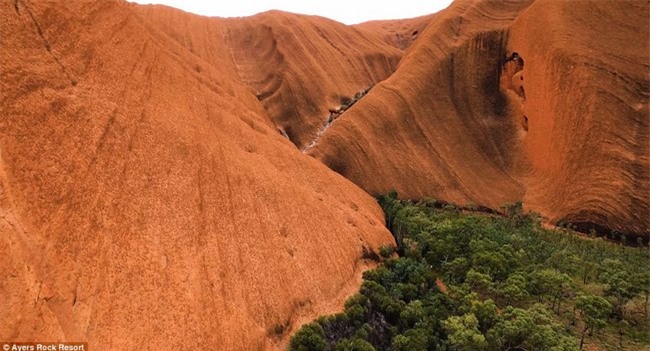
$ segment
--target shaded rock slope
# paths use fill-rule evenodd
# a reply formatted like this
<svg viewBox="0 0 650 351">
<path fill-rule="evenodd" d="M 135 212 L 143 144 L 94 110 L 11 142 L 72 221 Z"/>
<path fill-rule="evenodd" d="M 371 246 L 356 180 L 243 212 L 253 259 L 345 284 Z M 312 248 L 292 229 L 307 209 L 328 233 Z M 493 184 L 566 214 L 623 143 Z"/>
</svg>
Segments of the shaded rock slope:
<svg viewBox="0 0 650 351">
<path fill-rule="evenodd" d="M 272 11 L 248 18 L 228 19 L 200 17 L 162 6 L 139 6 L 116 0 L 40 1 L 17 0 L 0 3 L 0 312 L 0 340 L 85 340 L 94 349 L 165 349 L 282 350 L 294 328 L 316 316 L 339 310 L 346 296 L 355 291 L 362 271 L 374 264 L 367 259 L 379 245 L 394 243 L 372 194 L 396 189 L 403 197 L 429 197 L 496 208 L 506 202 L 520 201 L 554 221 L 570 221 L 584 228 L 649 235 L 648 94 L 648 3 L 644 1 L 598 2 L 456 0 L 449 9 L 413 20 L 383 21 L 347 26 L 327 19 Z"/>
</svg>

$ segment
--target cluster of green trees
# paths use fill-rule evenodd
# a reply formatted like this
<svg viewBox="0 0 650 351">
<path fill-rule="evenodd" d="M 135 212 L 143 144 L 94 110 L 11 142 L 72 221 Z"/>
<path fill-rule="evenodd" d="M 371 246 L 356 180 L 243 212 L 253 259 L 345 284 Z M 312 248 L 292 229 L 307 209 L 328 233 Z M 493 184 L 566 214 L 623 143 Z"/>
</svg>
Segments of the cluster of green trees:
<svg viewBox="0 0 650 351">
<path fill-rule="evenodd" d="M 376 269 L 366 272 L 360 291 L 346 302 L 344 313 L 322 317 L 299 330 L 291 339 L 289 349 L 293 351 L 451 350 L 582 350 L 585 339 L 602 336 L 606 346 L 620 348 L 625 342 L 631 345 L 649 345 L 647 308 L 650 285 L 649 258 L 647 249 L 628 248 L 598 240 L 587 240 L 576 235 L 559 233 L 542 229 L 536 216 L 522 213 L 520 204 L 508 206 L 505 217 L 481 214 L 465 214 L 451 206 L 438 210 L 431 201 L 416 203 L 398 200 L 394 194 L 378 198 L 386 214 L 387 225 L 396 238 L 398 255 L 394 255 L 392 248 L 383 247 L 380 252 L 384 260 Z M 631 311 L 630 305 L 645 307 Z"/>
</svg>

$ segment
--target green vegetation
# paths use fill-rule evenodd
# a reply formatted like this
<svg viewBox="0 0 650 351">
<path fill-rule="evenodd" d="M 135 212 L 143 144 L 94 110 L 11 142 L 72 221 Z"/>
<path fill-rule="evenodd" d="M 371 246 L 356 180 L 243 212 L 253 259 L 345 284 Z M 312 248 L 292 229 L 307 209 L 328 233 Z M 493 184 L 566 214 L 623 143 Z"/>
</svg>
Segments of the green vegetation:
<svg viewBox="0 0 650 351">
<path fill-rule="evenodd" d="M 417 203 L 401 201 L 393 194 L 378 198 L 386 214 L 387 225 L 396 238 L 398 248 L 381 247 L 379 255 L 385 259 L 376 269 L 365 272 L 360 292 L 346 301 L 344 313 L 320 318 L 299 330 L 290 341 L 289 350 L 357 351 L 394 350 L 471 350 L 579 350 L 589 343 L 591 350 L 645 350 L 650 344 L 647 305 L 649 291 L 648 251 L 581 237 L 542 229 L 537 216 L 523 213 L 520 204 L 508 205 L 505 216 L 472 213 L 466 214 L 449 205 L 437 210 L 433 199 Z"/>
</svg>

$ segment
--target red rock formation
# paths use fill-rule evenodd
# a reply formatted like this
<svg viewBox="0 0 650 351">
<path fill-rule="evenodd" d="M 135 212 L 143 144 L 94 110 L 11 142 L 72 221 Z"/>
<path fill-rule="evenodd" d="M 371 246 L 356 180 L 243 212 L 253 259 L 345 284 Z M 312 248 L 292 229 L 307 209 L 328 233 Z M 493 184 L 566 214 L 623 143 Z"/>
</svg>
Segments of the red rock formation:
<svg viewBox="0 0 650 351">
<path fill-rule="evenodd" d="M 0 73 L 2 77 L 0 132 L 0 311 L 0 340 L 87 340 L 93 350 L 186 349 L 254 350 L 279 348 L 297 323 L 340 308 L 345 297 L 357 289 L 361 273 L 370 264 L 361 258 L 364 251 L 393 241 L 383 224 L 383 214 L 373 198 L 313 158 L 301 154 L 294 145 L 279 134 L 274 123 L 248 86 L 240 82 L 229 52 L 212 52 L 214 57 L 196 55 L 137 14 L 132 5 L 116 1 L 71 1 L 41 2 L 20 0 L 17 7 L 0 5 Z M 211 50 L 196 43 L 195 52 L 203 53 Z"/>
<path fill-rule="evenodd" d="M 650 234 L 650 121 L 648 100 L 650 92 L 650 37 L 648 23 L 650 7 L 646 1 L 591 1 L 583 2 L 537 1 L 519 17 L 510 30 L 509 50 L 516 50 L 525 60 L 522 79 L 526 97 L 523 110 L 528 119 L 528 131 L 523 139 L 524 150 L 533 167 L 525 179 L 528 189 L 525 199 L 527 206 L 543 213 L 553 222 L 561 220 L 577 224 L 583 229 L 594 227 L 626 233 Z"/>
<path fill-rule="evenodd" d="M 572 222 L 582 230 L 597 229 L 606 234 L 613 230 L 630 234 L 650 235 L 648 76 L 648 3 L 643 1 L 609 2 L 516 1 L 456 1 L 450 8 L 435 15 L 405 56 L 394 74 L 375 88 L 332 126 L 310 153 L 371 193 L 382 193 L 394 188 L 405 197 L 433 197 L 460 203 L 472 202 L 495 208 L 506 202 L 523 200 L 528 208 L 542 213 L 552 222 Z M 516 51 L 517 60 L 507 60 Z"/>
<path fill-rule="evenodd" d="M 390 20 L 381 20 L 365 22 L 354 26 L 368 36 L 373 36 L 381 38 L 387 43 L 397 48 L 406 49 L 417 40 L 421 31 L 425 29 L 432 19 L 434 15 L 433 14 L 410 19 Z"/>
<path fill-rule="evenodd" d="M 401 51 L 380 40 L 380 36 L 366 35 L 357 29 L 322 17 L 297 15 L 278 11 L 271 11 L 247 18 L 221 19 L 190 16 L 180 11 L 162 6 L 138 7 L 144 17 L 198 56 L 214 66 L 224 66 L 231 72 L 235 72 L 258 98 L 279 130 L 286 134 L 300 149 L 307 146 L 328 117 L 328 108 L 339 106 L 342 97 L 351 97 L 355 92 L 382 81 L 393 72 L 401 56 Z"/>
<path fill-rule="evenodd" d="M 506 98 L 499 93 L 500 62 L 506 51 L 508 27 L 529 4 L 525 2 L 494 3 L 465 1 L 455 3 L 448 9 L 438 13 L 409 50 L 395 73 L 388 79 L 377 86 L 334 124 L 310 153 L 371 193 L 383 193 L 395 188 L 402 196 L 411 198 L 434 197 L 462 204 L 472 202 L 495 208 L 504 203 L 523 198 L 525 186 L 513 175 L 519 166 L 520 153 L 516 127 L 508 114 Z"/>
</svg>

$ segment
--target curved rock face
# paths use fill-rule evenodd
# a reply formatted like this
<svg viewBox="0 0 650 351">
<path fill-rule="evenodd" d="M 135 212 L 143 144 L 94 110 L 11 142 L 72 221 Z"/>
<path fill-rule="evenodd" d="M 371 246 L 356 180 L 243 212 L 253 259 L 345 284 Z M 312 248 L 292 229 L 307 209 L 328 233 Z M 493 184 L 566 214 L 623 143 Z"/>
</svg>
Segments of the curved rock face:
<svg viewBox="0 0 650 351">
<path fill-rule="evenodd" d="M 217 65 L 188 50 L 134 12 L 134 7 L 120 1 L 18 1 L 16 6 L 0 6 L 0 72 L 3 86 L 0 104 L 0 309 L 3 313 L 0 340 L 50 340 L 88 341 L 95 350 L 182 349 L 256 350 L 280 348 L 296 324 L 339 308 L 346 296 L 357 290 L 361 272 L 368 267 L 367 253 L 393 241 L 384 224 L 383 213 L 372 197 L 316 160 L 303 154 L 277 132 L 273 121 L 247 85 L 240 82 L 229 56 L 214 52 Z M 198 43 L 195 51 L 207 50 Z"/>
<path fill-rule="evenodd" d="M 649 82 L 649 36 L 647 20 L 650 13 L 649 3 L 641 1 L 585 2 L 537 1 L 512 26 L 508 49 L 517 51 L 526 61 L 520 78 L 525 89 L 525 100 L 521 108 L 528 120 L 528 129 L 524 141 L 524 149 L 532 165 L 532 172 L 527 175 L 528 192 L 524 200 L 528 206 L 545 214 L 551 220 L 575 223 L 583 229 L 598 228 L 617 230 L 623 233 L 650 234 L 650 182 L 649 145 L 650 119 L 648 112 Z"/>
<path fill-rule="evenodd" d="M 522 198 L 525 192 L 523 183 L 514 175 L 522 163 L 517 128 L 508 110 L 508 99 L 499 91 L 501 65 L 507 44 L 507 29 L 530 2 L 491 3 L 455 2 L 450 8 L 437 14 L 410 49 L 397 70 L 391 77 L 377 86 L 363 99 L 334 123 L 310 154 L 372 193 L 384 193 L 393 189 L 406 198 L 434 197 L 462 204 L 472 202 L 493 207 Z"/>
<path fill-rule="evenodd" d="M 495 208 L 506 202 L 521 201 L 530 209 L 540 212 L 552 222 L 575 223 L 579 229 L 647 236 L 650 232 L 648 77 L 648 2 L 586 2 L 541 1 L 456 1 L 447 9 L 435 15 L 402 60 L 396 72 L 336 121 L 309 153 L 371 193 L 382 193 L 394 188 L 403 196 L 411 198 L 433 197 L 459 203 L 476 203 Z"/>
<path fill-rule="evenodd" d="M 365 35 L 382 38 L 383 41 L 399 49 L 406 50 L 418 39 L 419 35 L 431 21 L 435 14 L 410 19 L 390 20 L 379 20 L 366 22 L 353 26 L 365 34 Z"/>
<path fill-rule="evenodd" d="M 278 11 L 271 11 L 247 18 L 225 19 L 190 16 L 180 11 L 160 6 L 138 7 L 142 15 L 181 44 L 214 66 L 228 65 L 228 70 L 236 73 L 242 82 L 247 85 L 260 101 L 280 132 L 285 135 L 299 148 L 306 147 L 327 119 L 329 109 L 338 107 L 343 100 L 350 98 L 357 92 L 386 79 L 395 69 L 403 52 L 381 40 L 381 34 L 373 35 L 322 17 L 297 15 Z"/>
</svg>

